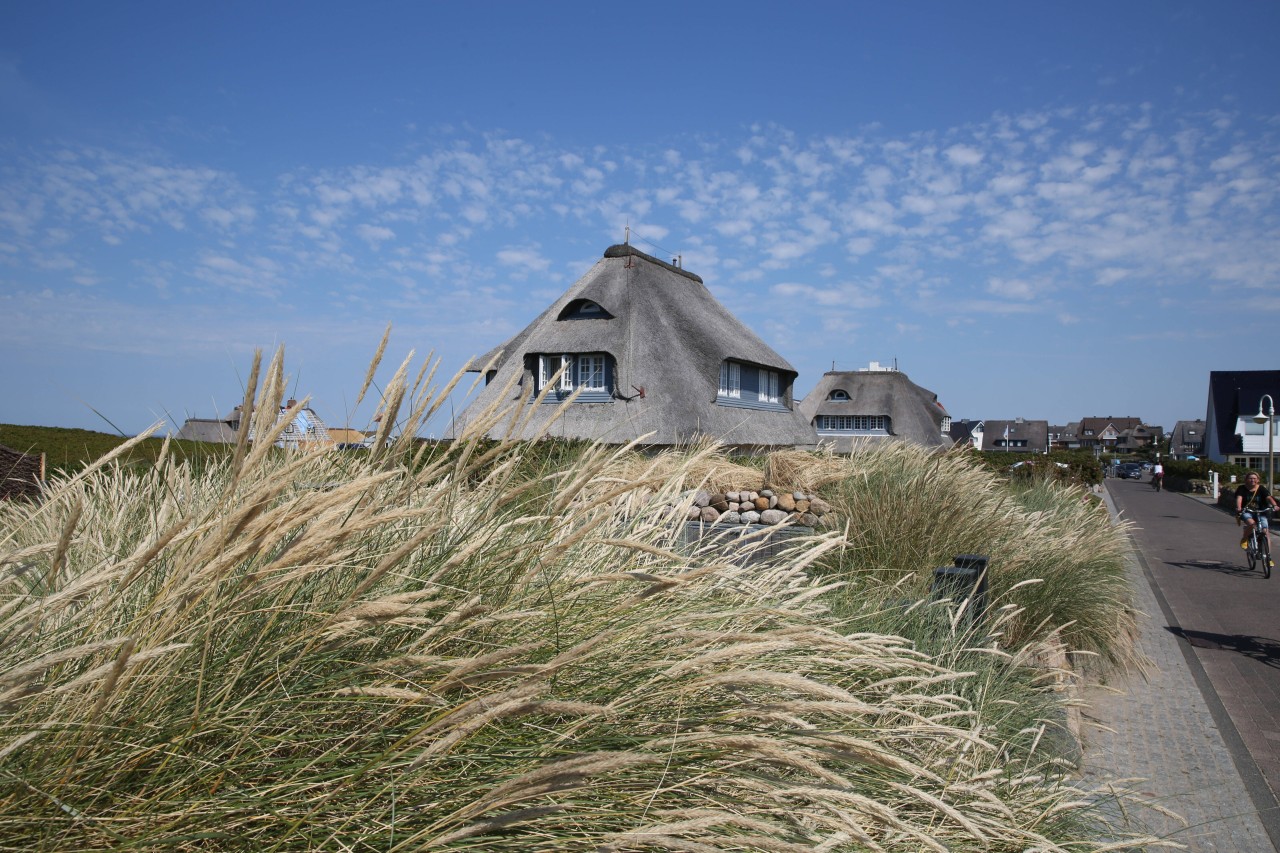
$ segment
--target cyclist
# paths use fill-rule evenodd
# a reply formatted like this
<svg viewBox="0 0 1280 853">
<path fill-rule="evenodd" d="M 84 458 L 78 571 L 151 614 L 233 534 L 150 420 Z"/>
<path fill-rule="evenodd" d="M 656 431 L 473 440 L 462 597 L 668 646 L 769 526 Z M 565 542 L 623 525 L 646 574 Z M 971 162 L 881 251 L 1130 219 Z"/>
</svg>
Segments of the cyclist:
<svg viewBox="0 0 1280 853">
<path fill-rule="evenodd" d="M 1262 535 L 1269 537 L 1269 527 L 1266 516 L 1259 511 L 1267 507 L 1280 508 L 1275 499 L 1266 488 L 1260 485 L 1260 476 L 1256 473 L 1251 472 L 1246 475 L 1244 484 L 1237 488 L 1235 493 L 1237 518 L 1244 523 L 1240 548 L 1247 548 L 1250 532 L 1255 524 L 1261 524 Z"/>
<path fill-rule="evenodd" d="M 1164 472 L 1163 466 L 1158 460 L 1154 466 L 1152 472 L 1152 485 L 1157 491 L 1161 491 Z"/>
</svg>

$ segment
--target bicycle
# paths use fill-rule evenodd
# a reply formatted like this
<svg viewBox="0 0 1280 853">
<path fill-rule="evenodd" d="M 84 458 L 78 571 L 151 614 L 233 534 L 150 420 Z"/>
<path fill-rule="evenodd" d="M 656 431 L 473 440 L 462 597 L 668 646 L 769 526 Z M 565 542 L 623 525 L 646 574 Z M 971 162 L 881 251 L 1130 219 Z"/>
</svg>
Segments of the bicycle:
<svg viewBox="0 0 1280 853">
<path fill-rule="evenodd" d="M 1272 510 L 1271 506 L 1260 510 L 1244 510 L 1254 514 L 1255 522 L 1251 528 L 1247 542 L 1246 553 L 1249 571 L 1254 570 L 1261 561 L 1264 579 L 1269 579 L 1271 575 L 1272 560 L 1269 545 L 1269 537 L 1263 529 L 1261 524 L 1262 516 L 1266 516 L 1269 523 Z"/>
<path fill-rule="evenodd" d="M 1154 490 L 1158 492 L 1162 491 L 1163 474 L 1161 473 L 1152 475 L 1151 483 Z"/>
</svg>

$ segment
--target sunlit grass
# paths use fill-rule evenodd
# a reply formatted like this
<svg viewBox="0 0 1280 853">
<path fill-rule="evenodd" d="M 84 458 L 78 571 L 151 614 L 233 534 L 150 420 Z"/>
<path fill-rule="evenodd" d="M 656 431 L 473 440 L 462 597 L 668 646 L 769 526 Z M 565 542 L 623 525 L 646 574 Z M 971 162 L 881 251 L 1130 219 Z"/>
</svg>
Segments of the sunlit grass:
<svg viewBox="0 0 1280 853">
<path fill-rule="evenodd" d="M 974 541 L 933 526 L 944 544 L 929 546 L 924 530 L 904 540 L 905 557 L 858 528 L 896 530 L 897 520 L 857 516 L 856 492 L 894 480 L 867 462 L 826 460 L 807 472 L 790 456 L 772 458 L 766 476 L 841 494 L 850 529 L 797 540 L 783 555 L 744 566 L 712 542 L 681 547 L 674 513 L 694 488 L 759 470 L 729 462 L 710 445 L 646 458 L 625 448 L 583 446 L 537 463 L 524 446 L 478 440 L 504 413 L 473 419 L 473 436 L 427 448 L 402 439 L 372 453 L 280 454 L 247 443 L 222 461 L 197 467 L 168 455 L 144 473 L 107 464 L 53 485 L 43 503 L 0 507 L 0 849 L 328 850 L 1090 850 L 1104 837 L 1044 732 L 1061 700 L 1025 665 L 1039 644 L 989 642 L 960 632 L 944 604 L 903 610 L 847 606 L 859 574 L 892 580 Z M 427 370 L 410 380 L 407 365 L 388 388 L 383 410 L 411 433 L 440 399 Z M 284 385 L 279 355 L 255 391 L 258 411 L 276 412 Z M 1048 629 L 1018 633 L 1011 626 L 1040 619 L 1010 607 L 994 625 L 1006 637 L 1054 637 Z M 1031 516 L 976 478 L 996 506 L 982 518 Z M 1078 522 L 1069 511 L 1040 509 L 1042 536 Z M 950 504 L 956 524 L 970 505 L 962 494 Z M 841 566 L 834 587 L 813 568 Z M 911 502 L 891 494 L 886 509 L 906 511 Z"/>
</svg>

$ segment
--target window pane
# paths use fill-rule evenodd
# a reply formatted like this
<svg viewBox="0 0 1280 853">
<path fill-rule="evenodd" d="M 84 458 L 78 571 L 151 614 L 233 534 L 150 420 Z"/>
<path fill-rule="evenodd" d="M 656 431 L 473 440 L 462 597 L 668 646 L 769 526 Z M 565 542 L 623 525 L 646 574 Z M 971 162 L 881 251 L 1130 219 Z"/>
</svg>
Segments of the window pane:
<svg viewBox="0 0 1280 853">
<path fill-rule="evenodd" d="M 605 360 L 603 355 L 584 355 L 578 357 L 578 383 L 585 391 L 605 391 Z"/>
<path fill-rule="evenodd" d="M 741 368 L 739 364 L 732 362 L 724 362 L 721 366 L 720 374 L 719 395 L 732 398 L 741 398 Z"/>
</svg>

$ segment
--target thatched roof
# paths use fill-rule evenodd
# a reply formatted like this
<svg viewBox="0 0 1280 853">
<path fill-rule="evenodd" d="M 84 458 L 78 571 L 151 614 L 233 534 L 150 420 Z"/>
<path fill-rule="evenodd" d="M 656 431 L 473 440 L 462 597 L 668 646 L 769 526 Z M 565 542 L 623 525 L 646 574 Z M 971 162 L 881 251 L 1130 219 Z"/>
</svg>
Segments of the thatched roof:
<svg viewBox="0 0 1280 853">
<path fill-rule="evenodd" d="M 797 371 L 717 301 L 698 276 L 625 245 L 611 246 L 594 266 L 519 334 L 469 364 L 467 370 L 480 371 L 491 362 L 497 373 L 468 408 L 458 416 L 458 427 L 493 403 L 516 399 L 533 380 L 525 358 L 535 354 L 607 353 L 615 365 L 610 399 L 604 402 L 547 403 L 539 405 L 517 437 L 534 437 L 561 408 L 563 412 L 548 435 L 623 443 L 648 434 L 645 444 L 664 446 L 686 443 L 705 435 L 736 447 L 813 446 L 817 440 L 812 428 L 793 410 L 790 392 Z M 720 365 L 727 359 L 777 372 L 785 411 L 769 411 L 716 404 Z M 585 299 L 601 307 L 604 314 L 584 319 L 566 318 Z M 498 438 L 505 430 L 500 426 L 489 433 Z"/>
<path fill-rule="evenodd" d="M 214 443 L 232 443 L 236 441 L 239 424 L 237 415 L 237 420 L 189 418 L 184 422 L 174 438 L 181 440 Z"/>
<path fill-rule="evenodd" d="M 886 436 L 820 436 L 821 441 L 839 452 L 848 452 L 856 440 L 905 440 L 927 447 L 949 446 L 951 442 L 942 435 L 942 422 L 948 415 L 934 393 L 911 382 L 905 373 L 895 370 L 876 370 L 872 371 L 828 371 L 798 406 L 800 413 L 812 424 L 819 415 L 852 416 L 886 416 L 890 417 L 891 433 Z M 844 391 L 849 400 L 830 400 L 835 391 Z"/>
</svg>

